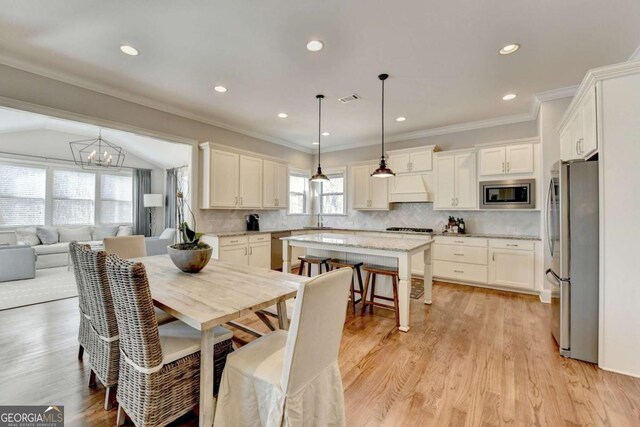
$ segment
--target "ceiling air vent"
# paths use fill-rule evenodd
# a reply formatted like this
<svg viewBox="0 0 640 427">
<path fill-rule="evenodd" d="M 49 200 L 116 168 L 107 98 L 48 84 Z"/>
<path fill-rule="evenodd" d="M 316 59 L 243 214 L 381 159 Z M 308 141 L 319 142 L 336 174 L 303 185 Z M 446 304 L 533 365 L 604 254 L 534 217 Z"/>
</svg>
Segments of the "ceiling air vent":
<svg viewBox="0 0 640 427">
<path fill-rule="evenodd" d="M 361 97 L 360 96 L 356 94 L 353 94 L 345 97 L 339 98 L 339 101 L 343 103 L 347 103 L 361 99 Z"/>
</svg>

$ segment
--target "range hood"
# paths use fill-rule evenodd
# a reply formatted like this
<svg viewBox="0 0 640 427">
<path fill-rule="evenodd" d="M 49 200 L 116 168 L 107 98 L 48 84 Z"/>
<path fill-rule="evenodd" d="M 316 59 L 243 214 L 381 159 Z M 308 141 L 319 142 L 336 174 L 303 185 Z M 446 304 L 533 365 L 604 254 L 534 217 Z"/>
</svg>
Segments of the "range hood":
<svg viewBox="0 0 640 427">
<path fill-rule="evenodd" d="M 425 173 L 423 174 L 399 174 L 389 180 L 389 203 L 428 202 L 433 202 L 432 181 L 432 173 Z"/>
</svg>

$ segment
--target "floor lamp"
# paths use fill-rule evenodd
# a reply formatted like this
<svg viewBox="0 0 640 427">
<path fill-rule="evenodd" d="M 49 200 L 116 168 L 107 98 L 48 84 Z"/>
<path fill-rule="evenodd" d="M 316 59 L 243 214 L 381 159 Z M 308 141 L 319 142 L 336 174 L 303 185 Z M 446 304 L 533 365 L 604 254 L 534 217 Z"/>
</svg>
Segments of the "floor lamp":
<svg viewBox="0 0 640 427">
<path fill-rule="evenodd" d="M 149 212 L 149 235 L 153 237 L 153 228 L 156 216 L 155 215 L 155 208 L 159 208 L 163 207 L 163 202 L 164 196 L 161 194 L 143 194 L 143 205 Z"/>
</svg>

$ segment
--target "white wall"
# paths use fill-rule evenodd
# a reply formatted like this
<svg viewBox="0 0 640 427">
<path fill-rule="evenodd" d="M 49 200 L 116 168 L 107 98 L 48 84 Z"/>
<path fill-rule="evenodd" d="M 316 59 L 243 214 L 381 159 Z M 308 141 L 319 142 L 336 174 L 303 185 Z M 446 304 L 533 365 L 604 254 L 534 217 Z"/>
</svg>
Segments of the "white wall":
<svg viewBox="0 0 640 427">
<path fill-rule="evenodd" d="M 542 152 L 541 173 L 542 181 L 539 186 L 539 190 L 542 194 L 541 218 L 540 223 L 540 235 L 542 238 L 542 243 L 544 258 L 544 267 L 545 271 L 551 266 L 551 257 L 548 248 L 548 240 L 546 236 L 544 220 L 545 216 L 546 199 L 548 190 L 549 181 L 551 177 L 550 171 L 554 163 L 560 160 L 560 140 L 558 131 L 558 127 L 562 118 L 573 98 L 569 97 L 541 103 L 538 121 L 538 125 L 542 148 Z M 544 285 L 547 290 L 552 289 L 545 281 Z"/>
<path fill-rule="evenodd" d="M 638 188 L 640 181 L 640 169 L 638 165 L 640 153 L 640 73 L 603 81 L 600 96 L 602 104 L 601 127 L 603 138 L 599 143 L 600 203 L 600 287 L 600 344 L 599 365 L 605 369 L 640 377 L 640 257 L 637 246 L 640 241 L 640 192 Z"/>
</svg>

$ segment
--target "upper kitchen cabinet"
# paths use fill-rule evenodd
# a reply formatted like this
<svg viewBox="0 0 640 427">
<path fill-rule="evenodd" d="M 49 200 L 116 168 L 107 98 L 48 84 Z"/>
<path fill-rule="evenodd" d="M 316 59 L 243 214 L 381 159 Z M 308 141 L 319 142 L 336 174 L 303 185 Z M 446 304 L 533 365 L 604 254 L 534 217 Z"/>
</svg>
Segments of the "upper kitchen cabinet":
<svg viewBox="0 0 640 427">
<path fill-rule="evenodd" d="M 378 167 L 378 163 L 372 163 L 352 165 L 351 169 L 351 173 L 353 185 L 353 209 L 362 210 L 389 210 L 388 187 L 388 179 L 378 178 L 371 177 L 371 173 Z"/>
<path fill-rule="evenodd" d="M 286 183 L 288 171 L 288 165 L 245 153 L 239 150 L 231 150 L 209 143 L 201 143 L 200 147 L 202 155 L 201 209 L 243 209 L 286 208 Z"/>
<path fill-rule="evenodd" d="M 532 174 L 534 171 L 534 146 L 531 142 L 524 144 L 516 144 L 484 148 L 480 149 L 480 176 L 490 176 L 511 175 Z"/>
<path fill-rule="evenodd" d="M 391 168 L 396 174 L 409 173 L 414 173 L 431 171 L 433 167 L 433 153 L 439 150 L 437 146 L 432 145 L 421 147 L 408 149 L 388 151 L 389 163 Z"/>
<path fill-rule="evenodd" d="M 267 160 L 263 160 L 263 208 L 286 208 L 288 205 L 288 167 L 286 164 Z"/>
<path fill-rule="evenodd" d="M 560 133 L 561 155 L 561 159 L 565 161 L 580 159 L 587 159 L 597 152 L 598 148 L 597 123 L 597 85 L 593 85 L 585 91 L 583 95 L 571 112 L 562 122 Z"/>
<path fill-rule="evenodd" d="M 477 182 L 476 155 L 475 151 L 465 150 L 439 153 L 435 153 L 434 157 L 436 185 L 434 209 L 439 210 L 454 210 L 477 209 Z"/>
</svg>

